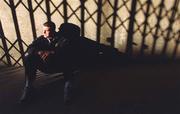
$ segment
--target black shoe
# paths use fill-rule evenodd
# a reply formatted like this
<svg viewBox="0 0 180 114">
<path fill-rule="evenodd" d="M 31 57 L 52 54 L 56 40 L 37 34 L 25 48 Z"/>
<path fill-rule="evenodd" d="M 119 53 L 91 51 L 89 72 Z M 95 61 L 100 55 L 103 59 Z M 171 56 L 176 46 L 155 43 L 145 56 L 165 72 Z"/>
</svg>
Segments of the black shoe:
<svg viewBox="0 0 180 114">
<path fill-rule="evenodd" d="M 30 101 L 32 99 L 33 91 L 34 93 L 34 88 L 30 87 L 24 87 L 24 89 L 22 95 L 20 99 L 20 103 L 24 103 Z"/>
</svg>

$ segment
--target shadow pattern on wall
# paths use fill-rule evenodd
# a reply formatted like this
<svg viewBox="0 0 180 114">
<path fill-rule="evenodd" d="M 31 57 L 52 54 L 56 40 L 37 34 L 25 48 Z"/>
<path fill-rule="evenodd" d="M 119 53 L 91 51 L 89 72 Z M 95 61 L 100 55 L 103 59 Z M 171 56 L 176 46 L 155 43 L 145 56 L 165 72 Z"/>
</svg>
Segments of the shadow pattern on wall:
<svg viewBox="0 0 180 114">
<path fill-rule="evenodd" d="M 21 33 L 20 24 L 17 15 L 19 13 L 17 10 L 18 7 L 23 7 L 29 15 L 28 19 L 29 18 L 31 26 L 32 38 L 36 38 L 37 36 L 36 26 L 35 19 L 35 11 L 40 10 L 46 16 L 46 20 L 52 20 L 52 17 L 55 13 L 59 15 L 64 22 L 68 22 L 75 23 L 70 19 L 75 17 L 79 24 L 78 24 L 81 28 L 81 35 L 86 37 L 87 31 L 86 24 L 89 22 L 93 23 L 96 27 L 96 35 L 91 37 L 95 37 L 96 42 L 102 43 L 102 37 L 106 39 L 105 42 L 113 47 L 121 48 L 117 46 L 119 40 L 122 33 L 122 30 L 125 35 L 126 43 L 123 52 L 132 57 L 137 50 L 137 55 L 141 57 L 147 54 L 152 55 L 156 55 L 156 47 L 159 45 L 157 41 L 161 38 L 164 42 L 160 51 L 160 55 L 165 56 L 167 55 L 168 44 L 173 41 L 175 45 L 174 46 L 170 58 L 175 59 L 177 54 L 180 41 L 180 27 L 176 27 L 180 22 L 179 0 L 168 0 L 173 4 L 169 9 L 167 6 L 167 0 L 157 0 L 160 2 L 155 5 L 155 0 L 93 0 L 89 3 L 91 1 L 83 0 L 74 0 L 78 5 L 74 7 L 71 0 L 58 0 L 58 3 L 53 0 L 5 0 L 1 2 L 6 4 L 10 9 L 13 22 L 16 34 L 16 40 L 12 41 L 6 36 L 2 26 L 6 25 L 0 17 L 0 62 L 7 65 L 14 66 L 23 66 L 23 57 L 26 49 L 29 43 L 23 40 Z M 103 31 L 107 26 L 110 35 L 101 35 L 104 33 Z M 95 5 L 94 10 L 87 8 L 92 3 Z M 11 53 L 12 50 L 15 50 L 18 56 Z M 122 17 L 122 13 L 126 13 L 128 15 L 126 17 Z M 163 23 L 167 23 L 166 27 Z M 42 7 L 44 3 L 45 7 Z M 109 13 L 108 10 L 112 10 Z M 127 12 L 121 12 L 125 10 Z M 137 49 L 136 51 L 136 47 L 140 47 Z M 150 43 L 146 42 L 149 40 Z M 150 50 L 147 52 L 146 50 Z"/>
</svg>

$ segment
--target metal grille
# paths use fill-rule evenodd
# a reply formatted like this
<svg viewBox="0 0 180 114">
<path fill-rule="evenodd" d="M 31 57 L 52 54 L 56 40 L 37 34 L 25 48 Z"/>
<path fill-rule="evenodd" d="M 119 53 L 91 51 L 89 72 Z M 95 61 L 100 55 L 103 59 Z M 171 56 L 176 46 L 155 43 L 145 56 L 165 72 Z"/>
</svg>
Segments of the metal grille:
<svg viewBox="0 0 180 114">
<path fill-rule="evenodd" d="M 165 56 L 170 56 L 170 58 L 176 58 L 180 52 L 179 46 L 180 38 L 180 5 L 179 0 L 1 0 L 0 5 L 1 9 L 8 9 L 7 13 L 3 13 L 6 11 L 0 10 L 0 62 L 7 65 L 18 66 L 23 66 L 23 56 L 27 47 L 32 41 L 34 39 L 41 34 L 40 27 L 42 23 L 48 20 L 51 20 L 55 22 L 57 26 L 64 22 L 69 22 L 74 23 L 80 26 L 81 30 L 81 35 L 92 39 L 98 42 L 106 44 L 119 49 L 119 50 L 130 55 L 128 56 L 139 55 L 137 56 L 151 55 L 155 55 L 157 54 Z M 8 22 L 7 20 L 12 20 L 12 22 Z M 7 23 L 10 26 L 6 26 Z M 24 28 L 26 29 L 24 33 Z"/>
</svg>

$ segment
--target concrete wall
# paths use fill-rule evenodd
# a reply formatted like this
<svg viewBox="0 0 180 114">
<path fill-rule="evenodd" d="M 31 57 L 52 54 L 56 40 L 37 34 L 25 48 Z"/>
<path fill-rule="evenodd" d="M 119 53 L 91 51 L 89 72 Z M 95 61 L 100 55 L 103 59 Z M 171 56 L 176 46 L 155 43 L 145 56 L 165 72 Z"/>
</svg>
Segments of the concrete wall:
<svg viewBox="0 0 180 114">
<path fill-rule="evenodd" d="M 145 14 L 147 10 L 148 5 L 147 0 L 136 0 L 136 11 L 134 23 L 133 34 L 133 42 L 137 45 L 133 45 L 133 55 L 135 56 L 139 54 L 141 47 L 142 39 L 145 38 L 144 44 L 149 48 L 144 49 L 144 54 L 151 54 L 155 35 L 157 36 L 157 41 L 155 45 L 155 54 L 161 54 L 165 41 L 164 39 L 170 39 L 167 45 L 166 52 L 164 53 L 170 57 L 174 56 L 173 53 L 176 52 L 175 57 L 180 59 L 180 48 L 179 44 L 175 41 L 179 39 L 180 23 L 180 3 L 176 3 L 175 8 L 175 12 L 173 13 L 174 2 L 179 0 L 150 0 L 151 2 L 148 13 L 149 13 L 148 18 Z M 50 17 L 52 21 L 56 23 L 57 27 L 64 22 L 64 11 L 63 0 L 53 0 L 46 2 L 46 0 L 37 0 L 37 2 L 33 0 L 4 0 L 0 0 L 0 19 L 2 26 L 3 32 L 7 42 L 8 50 L 17 39 L 18 33 L 17 29 L 15 26 L 14 19 L 12 13 L 12 8 L 11 6 L 13 1 L 15 6 L 15 18 L 17 18 L 18 23 L 17 23 L 20 34 L 20 38 L 24 41 L 23 46 L 25 51 L 27 47 L 25 44 L 29 45 L 33 40 L 33 33 L 37 36 L 41 35 L 42 31 L 42 24 Z M 131 14 L 132 0 L 125 0 L 125 3 L 123 0 L 119 0 L 117 5 L 118 9 L 116 18 L 113 18 L 115 2 L 114 0 L 102 0 L 102 5 L 101 24 L 99 27 L 101 32 L 100 37 L 100 42 L 109 45 L 111 44 L 106 39 L 112 37 L 112 32 L 114 32 L 114 36 L 115 46 L 120 52 L 125 52 L 126 48 L 128 35 L 130 18 Z M 85 19 L 84 30 L 84 35 L 89 38 L 93 40 L 97 40 L 97 35 L 98 11 L 98 0 L 88 0 L 85 2 L 84 21 Z M 81 4 L 80 0 L 67 0 L 67 17 L 68 15 L 67 21 L 81 26 Z M 18 42 L 17 42 L 12 49 L 9 50 L 9 54 L 13 56 L 11 58 L 12 64 L 22 56 L 14 47 L 20 50 Z M 157 26 L 158 20 L 158 16 L 161 9 L 161 2 L 163 1 L 164 7 L 162 8 L 161 19 L 159 22 L 159 27 Z M 7 61 L 5 57 L 1 58 L 5 53 L 3 49 L 4 48 L 0 48 L 0 56 L 1 60 L 5 62 Z M 32 27 L 32 16 L 29 14 L 32 13 L 34 17 L 35 33 L 33 32 Z M 112 28 L 114 19 L 115 19 L 115 32 Z M 50 10 L 50 16 L 48 13 L 47 3 L 49 4 Z M 30 4 L 28 3 L 32 3 L 32 7 L 33 11 L 30 10 Z M 0 46 L 3 47 L 3 45 L 0 38 Z M 18 63 L 22 64 L 21 59 Z M 147 23 L 144 23 L 146 19 L 147 17 Z M 172 29 L 169 31 L 168 26 Z M 145 25 L 146 26 L 145 33 L 144 31 Z M 145 34 L 143 37 L 143 32 Z M 175 50 L 176 46 L 178 48 Z"/>
</svg>

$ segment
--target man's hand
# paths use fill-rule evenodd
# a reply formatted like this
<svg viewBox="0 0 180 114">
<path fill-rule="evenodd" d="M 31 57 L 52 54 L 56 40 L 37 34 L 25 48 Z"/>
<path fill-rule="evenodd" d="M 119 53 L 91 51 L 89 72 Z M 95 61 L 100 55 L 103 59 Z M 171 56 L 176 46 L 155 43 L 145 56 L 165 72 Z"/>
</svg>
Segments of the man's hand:
<svg viewBox="0 0 180 114">
<path fill-rule="evenodd" d="M 54 51 L 38 51 L 38 55 L 41 56 L 39 57 L 45 61 L 46 59 L 49 55 L 50 54 L 54 54 Z"/>
</svg>

